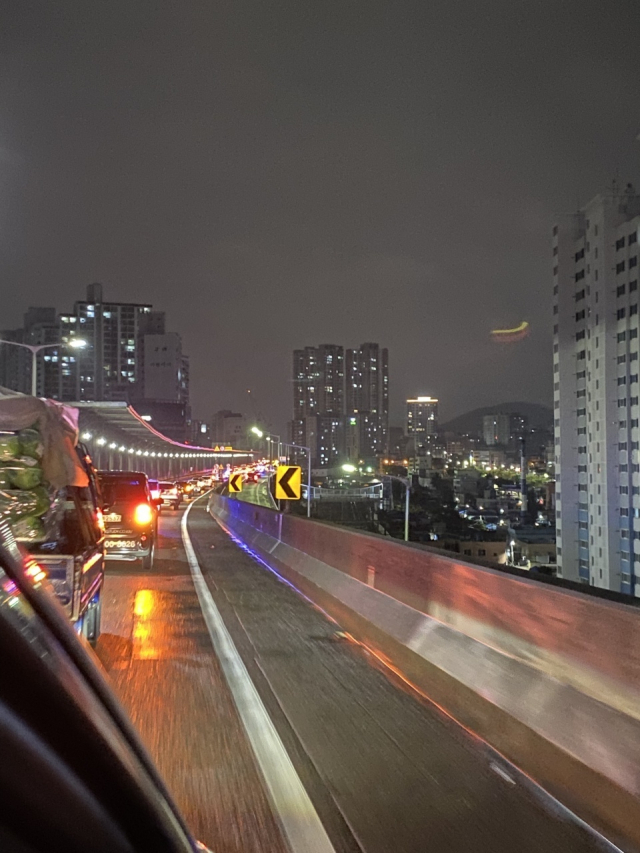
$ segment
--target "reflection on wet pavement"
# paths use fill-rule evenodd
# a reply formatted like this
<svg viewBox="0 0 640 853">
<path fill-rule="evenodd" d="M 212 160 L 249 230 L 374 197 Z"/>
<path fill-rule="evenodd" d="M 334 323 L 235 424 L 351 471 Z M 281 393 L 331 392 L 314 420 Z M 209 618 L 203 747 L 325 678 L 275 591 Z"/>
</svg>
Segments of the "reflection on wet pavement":
<svg viewBox="0 0 640 853">
<path fill-rule="evenodd" d="M 126 564 L 108 564 L 103 607 L 103 630 L 97 650 L 120 698 L 136 726 L 195 836 L 219 853 L 226 851 L 268 851 L 286 852 L 261 783 L 255 763 L 213 651 L 184 556 L 172 548 L 180 516 L 173 514 L 161 517 L 163 535 L 159 557 L 152 572 L 144 574 Z"/>
</svg>

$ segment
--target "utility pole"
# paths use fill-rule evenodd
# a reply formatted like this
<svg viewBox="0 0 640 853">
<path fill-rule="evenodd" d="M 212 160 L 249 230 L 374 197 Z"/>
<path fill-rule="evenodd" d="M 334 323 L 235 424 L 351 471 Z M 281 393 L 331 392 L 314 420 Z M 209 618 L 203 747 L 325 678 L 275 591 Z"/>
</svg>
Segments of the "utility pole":
<svg viewBox="0 0 640 853">
<path fill-rule="evenodd" d="M 521 523 L 524 525 L 527 513 L 527 484 L 526 477 L 527 473 L 526 464 L 526 456 L 525 437 L 523 433 L 520 437 L 520 448 L 521 452 L 520 456 L 521 478 L 520 491 L 521 489 L 521 512 L 520 510 Z"/>
</svg>

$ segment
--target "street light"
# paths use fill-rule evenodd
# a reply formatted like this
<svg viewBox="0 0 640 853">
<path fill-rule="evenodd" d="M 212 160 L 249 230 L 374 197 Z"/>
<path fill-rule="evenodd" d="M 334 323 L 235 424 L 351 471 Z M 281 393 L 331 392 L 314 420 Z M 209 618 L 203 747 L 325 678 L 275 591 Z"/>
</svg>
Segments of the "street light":
<svg viewBox="0 0 640 853">
<path fill-rule="evenodd" d="M 344 464 L 341 469 L 347 473 L 355 473 L 357 469 L 354 465 L 348 464 Z"/>
<path fill-rule="evenodd" d="M 49 348 L 59 348 L 65 346 L 69 346 L 75 349 L 84 349 L 87 345 L 87 341 L 80 339 L 74 338 L 67 342 L 62 342 L 46 344 L 34 345 L 1 339 L 0 343 L 21 347 L 30 351 L 32 355 L 31 380 L 31 395 L 37 397 L 37 356 L 40 351 Z"/>
<path fill-rule="evenodd" d="M 277 456 L 279 461 L 280 453 L 280 443 L 281 445 L 280 435 L 275 434 L 268 432 L 266 433 L 258 428 L 257 426 L 253 426 L 250 431 L 258 437 L 263 438 L 266 434 L 266 442 L 271 443 L 273 439 L 277 439 Z"/>
<path fill-rule="evenodd" d="M 311 449 L 307 446 L 297 445 L 293 443 L 283 442 L 283 447 L 292 448 L 306 451 L 307 455 L 307 518 L 311 518 L 311 491 L 312 487 L 311 480 Z"/>
</svg>

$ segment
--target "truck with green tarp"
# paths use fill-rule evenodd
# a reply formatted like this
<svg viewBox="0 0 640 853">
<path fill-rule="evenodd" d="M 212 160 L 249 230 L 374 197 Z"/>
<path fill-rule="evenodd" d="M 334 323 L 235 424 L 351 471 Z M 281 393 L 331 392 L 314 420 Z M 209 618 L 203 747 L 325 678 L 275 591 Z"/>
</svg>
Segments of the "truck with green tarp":
<svg viewBox="0 0 640 853">
<path fill-rule="evenodd" d="M 95 643 L 100 632 L 101 598 L 104 575 L 104 532 L 98 483 L 87 450 L 78 443 L 78 410 L 55 402 L 22 395 L 0 396 L 0 522 L 8 526 L 13 537 L 30 555 L 35 572 L 46 574 L 53 592 L 76 628 L 90 643 Z"/>
</svg>

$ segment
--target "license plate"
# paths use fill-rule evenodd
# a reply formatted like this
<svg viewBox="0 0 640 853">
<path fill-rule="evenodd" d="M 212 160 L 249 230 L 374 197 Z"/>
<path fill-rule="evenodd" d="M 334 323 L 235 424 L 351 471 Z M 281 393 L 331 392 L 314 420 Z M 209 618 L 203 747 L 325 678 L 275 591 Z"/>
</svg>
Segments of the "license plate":
<svg viewBox="0 0 640 853">
<path fill-rule="evenodd" d="M 105 547 L 108 549 L 112 548 L 119 549 L 132 549 L 136 547 L 136 540 L 108 540 L 108 538 L 105 542 Z"/>
<path fill-rule="evenodd" d="M 122 517 L 120 514 L 114 513 L 110 513 L 104 516 L 104 521 L 107 522 L 118 522 L 122 521 Z"/>
</svg>

